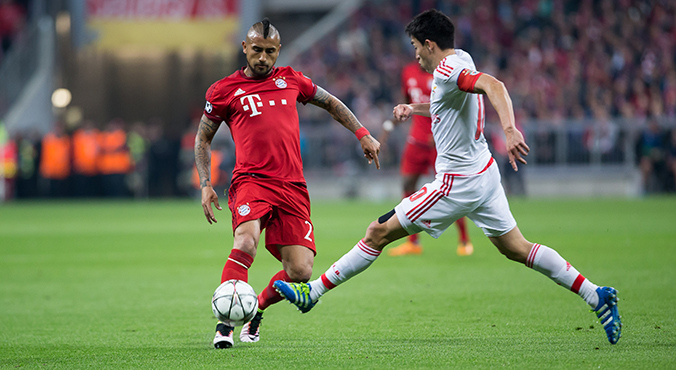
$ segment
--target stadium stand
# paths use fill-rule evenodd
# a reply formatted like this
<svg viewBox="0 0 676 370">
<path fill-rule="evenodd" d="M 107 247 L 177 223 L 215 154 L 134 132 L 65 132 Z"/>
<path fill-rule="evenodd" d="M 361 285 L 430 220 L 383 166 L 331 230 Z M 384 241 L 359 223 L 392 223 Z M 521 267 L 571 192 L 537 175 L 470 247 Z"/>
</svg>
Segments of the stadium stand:
<svg viewBox="0 0 676 370">
<path fill-rule="evenodd" d="M 456 46 L 473 54 L 478 68 L 502 79 L 511 92 L 518 124 L 525 133 L 532 150 L 528 167 L 518 174 L 505 173 L 506 186 L 527 194 L 554 195 L 571 191 L 571 181 L 585 195 L 601 193 L 634 195 L 676 190 L 676 2 L 661 0 L 529 0 L 455 1 L 356 0 L 343 4 L 343 16 L 326 15 L 331 22 L 315 23 L 332 25 L 298 54 L 290 52 L 289 64 L 347 103 L 367 128 L 378 134 L 383 121 L 390 118 L 393 105 L 402 101 L 399 77 L 400 69 L 414 58 L 409 39 L 403 31 L 406 23 L 417 13 L 433 6 L 450 15 L 456 24 Z M 191 194 L 189 145 L 181 145 L 180 136 L 200 109 L 190 95 L 190 115 L 178 134 L 157 118 L 143 119 L 124 117 L 124 127 L 133 127 L 128 136 L 136 166 L 129 174 L 127 194 L 144 197 Z M 343 150 L 354 138 L 319 109 L 301 109 L 301 148 L 307 171 L 330 175 L 345 196 L 355 196 L 363 187 L 353 180 L 366 169 L 357 146 L 354 151 Z M 33 58 L 51 39 L 58 7 L 50 2 L 52 23 L 29 18 L 21 37 L 17 37 L 13 63 L 0 63 L 0 117 L 21 102 L 19 91 L 41 71 L 50 70 L 53 58 Z M 29 197 L 40 193 L 35 168 L 39 168 L 40 136 L 48 131 L 44 122 L 30 129 L 18 130 L 4 116 L 14 147 L 27 149 L 17 154 L 18 182 L 25 181 L 32 185 L 14 186 L 16 195 Z M 386 173 L 395 173 L 406 130 L 398 130 L 389 138 L 382 160 Z M 488 108 L 486 134 L 497 160 L 501 160 L 501 132 L 495 130 L 495 111 Z M 2 10 L 6 7 L 14 8 L 13 24 L 22 25 L 30 1 L 1 0 L 0 19 L 11 12 Z M 105 65 L 116 66 L 113 71 L 131 71 L 100 57 L 91 64 L 99 67 L 79 70 L 83 76 L 100 75 Z M 105 109 L 90 109 L 101 116 L 89 117 L 100 130 L 103 124 L 119 117 L 101 117 Z M 225 168 L 231 159 L 232 149 L 227 136 L 219 140 L 226 154 Z M 389 192 L 380 188 L 378 197 L 399 197 L 396 183 Z M 226 63 L 220 76 L 231 73 L 231 63 Z M 200 77 L 198 85 L 212 77 L 187 71 Z M 2 22 L 3 50 L 8 23 Z M 37 86 L 49 85 L 53 81 L 45 76 Z M 320 185 L 312 193 L 322 198 L 324 189 Z M 111 87 L 121 99 L 122 84 Z M 79 127 L 75 125 L 67 127 L 71 136 Z M 589 183 L 589 179 L 600 179 L 606 182 Z M 297 40 L 306 40 L 296 29 Z M 177 55 L 169 55 L 170 67 Z M 286 20 L 279 23 L 294 26 Z"/>
</svg>

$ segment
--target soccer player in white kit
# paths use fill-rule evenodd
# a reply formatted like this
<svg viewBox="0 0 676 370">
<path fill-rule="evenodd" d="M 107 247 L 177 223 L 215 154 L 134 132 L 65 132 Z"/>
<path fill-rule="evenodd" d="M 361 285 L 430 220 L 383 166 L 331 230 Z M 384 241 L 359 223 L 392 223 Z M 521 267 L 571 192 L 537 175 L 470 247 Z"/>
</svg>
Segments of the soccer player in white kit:
<svg viewBox="0 0 676 370">
<path fill-rule="evenodd" d="M 492 157 L 483 134 L 485 112 L 484 99 L 485 94 L 498 113 L 506 138 L 508 156 L 514 170 L 518 170 L 517 161 L 526 164 L 524 157 L 529 150 L 521 133 L 516 129 L 511 100 L 503 83 L 490 75 L 477 71 L 469 53 L 454 48 L 454 26 L 449 18 L 437 10 L 428 10 L 415 17 L 405 28 L 416 51 L 416 58 L 423 68 L 435 76 L 429 104 L 399 104 L 394 109 L 395 119 L 404 120 L 415 114 L 432 117 L 432 129 L 437 151 L 435 180 L 401 202 L 391 211 L 370 224 L 363 239 L 328 269 L 320 278 L 308 283 L 288 283 L 278 280 L 274 285 L 281 295 L 293 303 L 303 312 L 308 312 L 323 294 L 368 268 L 376 259 L 386 245 L 410 234 L 424 231 L 437 239 L 456 219 L 466 216 L 481 228 L 498 250 L 508 258 L 535 270 L 582 297 L 596 313 L 602 323 L 611 344 L 616 344 L 621 335 L 621 323 L 617 305 L 617 291 L 611 287 L 598 287 L 583 276 L 554 250 L 544 245 L 527 241 L 521 233 L 511 213 L 500 179 L 499 169 Z"/>
</svg>

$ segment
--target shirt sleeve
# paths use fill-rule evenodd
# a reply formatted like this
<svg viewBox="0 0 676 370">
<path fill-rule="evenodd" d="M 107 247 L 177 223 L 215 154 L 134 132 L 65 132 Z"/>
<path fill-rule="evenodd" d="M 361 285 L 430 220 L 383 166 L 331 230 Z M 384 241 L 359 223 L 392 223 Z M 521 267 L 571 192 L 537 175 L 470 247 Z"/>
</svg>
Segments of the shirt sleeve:
<svg viewBox="0 0 676 370">
<path fill-rule="evenodd" d="M 224 105 L 224 101 L 217 93 L 217 88 L 218 82 L 210 86 L 205 95 L 206 101 L 205 107 L 203 112 L 206 117 L 215 122 L 221 122 L 225 120 L 227 110 Z"/>
<path fill-rule="evenodd" d="M 457 84 L 459 89 L 466 92 L 473 93 L 476 82 L 482 73 L 480 72 L 471 70 L 467 68 L 462 69 L 457 78 Z"/>
<path fill-rule="evenodd" d="M 296 82 L 297 80 L 299 95 L 298 93 L 297 101 L 303 104 L 307 104 L 311 100 L 313 99 L 317 91 L 317 87 L 310 78 L 306 76 L 300 72 L 294 70 L 294 74 L 296 77 Z"/>
</svg>

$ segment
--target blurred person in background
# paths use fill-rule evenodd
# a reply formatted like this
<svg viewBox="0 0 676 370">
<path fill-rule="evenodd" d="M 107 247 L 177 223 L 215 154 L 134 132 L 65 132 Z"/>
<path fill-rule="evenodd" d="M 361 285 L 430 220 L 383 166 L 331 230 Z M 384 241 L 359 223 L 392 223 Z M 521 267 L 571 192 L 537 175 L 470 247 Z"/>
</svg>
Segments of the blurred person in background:
<svg viewBox="0 0 676 370">
<path fill-rule="evenodd" d="M 99 138 L 100 151 L 98 165 L 102 183 L 103 195 L 107 197 L 123 197 L 128 196 L 128 191 L 126 183 L 126 176 L 131 172 L 133 165 L 131 156 L 127 142 L 127 135 L 124 129 L 124 122 L 120 119 L 114 119 L 108 123 L 104 131 L 100 133 Z"/>
<path fill-rule="evenodd" d="M 17 169 L 18 165 L 18 150 L 16 140 L 10 138 L 3 122 L 0 121 L 0 182 L 0 202 L 10 199 L 14 197 L 14 186 L 16 182 Z"/>
<path fill-rule="evenodd" d="M 133 124 L 131 129 L 128 134 L 127 142 L 134 165 L 132 171 L 129 176 L 129 186 L 135 198 L 144 198 L 148 196 L 148 152 L 149 146 L 145 124 L 139 120 Z"/>
<path fill-rule="evenodd" d="M 87 120 L 82 123 L 81 127 L 75 130 L 72 136 L 73 146 L 73 169 L 72 182 L 74 195 L 78 197 L 95 197 L 100 195 L 99 162 L 99 132 L 95 127 L 92 121 Z"/>
<path fill-rule="evenodd" d="M 622 153 L 618 145 L 619 128 L 609 117 L 606 107 L 596 107 L 594 110 L 594 119 L 592 125 L 588 126 L 585 132 L 585 146 L 589 152 L 600 156 L 601 161 L 605 163 L 612 162 L 619 162 L 622 158 Z"/>
<path fill-rule="evenodd" d="M 12 0 L 0 0 L 0 48 L 1 46 L 0 58 L 9 51 L 14 39 L 25 23 L 25 12 L 23 8 Z"/>
<path fill-rule="evenodd" d="M 664 134 L 656 119 L 650 119 L 641 134 L 637 143 L 638 158 L 642 179 L 643 191 L 646 193 L 663 190 L 663 182 L 666 166 L 666 155 L 664 141 Z"/>
<path fill-rule="evenodd" d="M 418 189 L 417 185 L 421 176 L 429 174 L 429 168 L 434 168 L 436 157 L 436 151 L 431 129 L 431 118 L 417 115 L 412 118 L 411 126 L 401 158 L 400 169 L 403 180 L 403 197 L 406 198 L 414 194 Z M 429 98 L 433 81 L 433 75 L 422 69 L 418 62 L 412 62 L 401 71 L 401 86 L 403 94 L 407 103 L 429 103 Z M 398 256 L 410 254 L 420 254 L 424 251 L 419 241 L 418 234 L 410 234 L 406 242 L 389 250 L 387 255 Z M 459 235 L 459 243 L 457 247 L 457 255 L 466 256 L 473 254 L 473 246 L 470 241 L 464 217 L 455 222 Z M 388 135 L 394 126 L 394 122 L 388 120 L 383 125 L 384 134 L 379 141 L 383 143 L 387 142 Z"/>
<path fill-rule="evenodd" d="M 147 134 L 149 142 L 148 155 L 148 195 L 151 197 L 160 197 L 175 196 L 177 193 L 177 185 L 179 170 L 179 162 L 180 142 L 172 139 L 166 135 L 164 128 L 164 122 L 159 118 L 150 118 L 147 130 Z"/>
<path fill-rule="evenodd" d="M 283 269 L 274 275 L 267 286 L 258 296 L 259 308 L 253 319 L 241 328 L 240 342 L 259 342 L 259 329 L 264 309 L 283 299 L 271 285 L 277 280 L 302 282 L 310 279 L 316 250 L 312 222 L 310 216 L 310 200 L 304 176 L 300 151 L 297 102 L 304 104 L 310 103 L 326 110 L 335 120 L 355 134 L 368 161 L 380 168 L 378 157 L 380 144 L 368 132 L 345 104 L 314 83 L 309 78 L 289 67 L 274 67 L 281 48 L 281 37 L 277 29 L 266 19 L 251 26 L 242 45 L 242 50 L 246 57 L 246 66 L 210 86 L 206 94 L 206 105 L 198 129 L 194 145 L 196 166 L 199 176 L 204 214 L 210 224 L 216 221 L 212 205 L 218 210 L 222 210 L 212 183 L 212 140 L 223 121 L 228 126 L 236 148 L 236 162 L 228 197 L 228 205 L 231 211 L 234 240 L 233 247 L 222 272 L 221 283 L 233 279 L 248 281 L 248 271 L 255 257 L 261 233 L 265 229 L 266 249 L 282 263 Z M 233 328 L 219 321 L 213 343 L 216 348 L 230 348 L 233 344 Z"/>
<path fill-rule="evenodd" d="M 21 134 L 16 138 L 18 145 L 18 173 L 16 187 L 16 194 L 17 198 L 30 198 L 39 196 L 38 187 L 38 171 L 40 160 L 40 134 L 36 131 L 29 131 L 29 132 Z"/>
<path fill-rule="evenodd" d="M 676 128 L 672 128 L 669 134 L 669 138 L 667 146 L 667 168 L 670 175 L 668 180 L 667 190 L 669 191 L 676 192 Z"/>
<path fill-rule="evenodd" d="M 63 123 L 57 121 L 54 125 L 52 132 L 46 134 L 42 140 L 40 159 L 40 174 L 43 180 L 42 195 L 50 197 L 64 197 L 68 195 L 69 187 L 68 179 L 71 173 L 71 140 L 65 130 Z"/>
</svg>

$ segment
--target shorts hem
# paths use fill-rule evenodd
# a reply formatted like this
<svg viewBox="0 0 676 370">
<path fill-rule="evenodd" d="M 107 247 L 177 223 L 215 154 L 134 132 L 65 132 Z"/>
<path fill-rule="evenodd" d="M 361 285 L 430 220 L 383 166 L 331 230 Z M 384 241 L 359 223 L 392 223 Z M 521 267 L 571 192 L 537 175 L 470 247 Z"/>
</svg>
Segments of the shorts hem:
<svg viewBox="0 0 676 370">
<path fill-rule="evenodd" d="M 410 235 L 418 233 L 422 231 L 422 228 L 412 223 L 405 215 L 402 209 L 401 209 L 399 205 L 395 208 L 395 214 L 398 219 L 400 224 Z"/>
<path fill-rule="evenodd" d="M 516 228 L 517 224 L 515 223 L 514 225 L 509 228 L 505 231 L 500 231 L 490 232 L 485 229 L 483 230 L 485 235 L 488 237 L 492 237 L 495 238 L 500 237 L 505 235 L 511 231 L 515 228 Z"/>
</svg>

